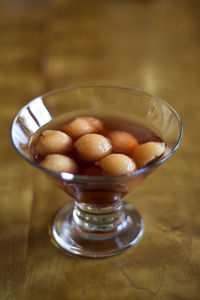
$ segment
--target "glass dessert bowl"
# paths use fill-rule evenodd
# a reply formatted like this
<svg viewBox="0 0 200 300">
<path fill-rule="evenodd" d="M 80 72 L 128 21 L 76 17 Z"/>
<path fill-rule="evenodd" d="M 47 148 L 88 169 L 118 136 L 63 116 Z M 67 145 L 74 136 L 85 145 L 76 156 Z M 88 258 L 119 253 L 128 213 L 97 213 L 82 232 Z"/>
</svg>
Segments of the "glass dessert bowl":
<svg viewBox="0 0 200 300">
<path fill-rule="evenodd" d="M 49 179 L 61 188 L 75 200 L 64 206 L 55 216 L 52 227 L 52 234 L 57 244 L 62 248 L 74 254 L 89 257 L 104 257 L 114 255 L 136 243 L 142 236 L 144 229 L 144 224 L 141 215 L 132 205 L 125 202 L 123 198 L 138 185 L 154 170 L 171 156 L 179 146 L 182 136 L 182 123 L 176 111 L 161 99 L 136 89 L 110 86 L 87 86 L 83 87 L 67 88 L 54 91 L 33 100 L 23 107 L 14 119 L 11 130 L 11 138 L 16 149 L 23 158 L 35 167 L 42 171 Z M 71 146 L 69 155 L 76 165 L 76 172 L 59 169 L 49 168 L 43 162 L 45 158 L 39 159 L 35 150 L 42 133 L 46 130 L 63 130 L 62 124 L 69 124 L 78 118 L 94 119 L 106 124 L 104 128 L 89 133 L 105 139 L 111 144 L 112 149 L 101 158 L 95 158 L 88 163 L 77 157 L 78 142 L 81 138 L 80 134 L 77 138 L 72 137 L 72 143 L 76 146 Z M 147 143 L 164 145 L 163 152 L 141 164 L 126 172 L 112 171 L 119 168 L 118 161 L 111 163 L 111 172 L 104 172 L 107 167 L 107 161 L 103 164 L 102 159 L 121 151 L 113 151 L 112 131 L 124 131 L 128 134 L 134 134 L 141 145 Z M 90 151 L 88 141 L 84 149 L 86 157 Z M 135 157 L 128 153 L 128 159 L 133 161 Z M 105 170 L 99 172 L 100 167 L 106 165 Z M 78 158 L 78 166 L 75 161 Z M 77 169 L 82 170 L 77 173 Z"/>
</svg>

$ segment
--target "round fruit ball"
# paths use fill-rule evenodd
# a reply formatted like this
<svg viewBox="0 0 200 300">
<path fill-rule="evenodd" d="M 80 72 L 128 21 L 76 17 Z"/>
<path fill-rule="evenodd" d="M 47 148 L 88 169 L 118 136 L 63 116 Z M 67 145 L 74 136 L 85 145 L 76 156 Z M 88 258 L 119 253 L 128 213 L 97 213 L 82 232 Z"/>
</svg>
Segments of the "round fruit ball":
<svg viewBox="0 0 200 300">
<path fill-rule="evenodd" d="M 136 163 L 138 167 L 138 168 L 142 168 L 146 166 L 154 160 L 160 157 L 164 154 L 165 150 L 165 143 L 155 142 L 148 142 L 138 146 L 133 150 L 132 157 Z"/>
<path fill-rule="evenodd" d="M 77 118 L 68 124 L 64 125 L 62 128 L 62 130 L 74 139 L 76 139 L 86 134 L 93 133 L 97 133 L 103 130 L 103 126 L 102 122 L 98 119 L 93 117 L 79 117 Z"/>
<path fill-rule="evenodd" d="M 71 158 L 67 156 L 59 154 L 49 154 L 41 161 L 40 165 L 45 168 L 49 169 L 53 171 L 60 172 L 64 172 L 73 173 L 73 174 L 77 173 L 78 167 L 75 161 Z"/>
<path fill-rule="evenodd" d="M 71 150 L 73 145 L 72 146 L 72 141 L 71 137 L 64 133 L 58 130 L 44 130 L 41 134 L 38 141 L 36 146 L 36 150 L 39 154 L 43 155 L 52 154 L 62 154 L 67 152 Z"/>
<path fill-rule="evenodd" d="M 113 131 L 107 136 L 110 138 L 112 145 L 113 148 L 113 152 L 128 154 L 130 154 L 137 145 L 138 147 L 138 143 L 135 137 L 131 134 L 127 132 L 123 131 Z"/>
<path fill-rule="evenodd" d="M 81 159 L 85 161 L 90 162 L 96 161 L 101 159 L 112 152 L 112 147 L 111 143 L 108 139 L 101 135 L 97 134 L 86 134 L 78 139 L 74 144 L 74 146 L 78 155 Z"/>
<path fill-rule="evenodd" d="M 128 174 L 133 172 L 137 169 L 136 166 L 136 165 L 133 160 L 129 157 L 123 154 L 121 154 L 113 153 L 103 158 L 101 161 L 97 162 L 97 165 L 100 166 L 100 167 L 105 175 L 119 175 Z"/>
</svg>

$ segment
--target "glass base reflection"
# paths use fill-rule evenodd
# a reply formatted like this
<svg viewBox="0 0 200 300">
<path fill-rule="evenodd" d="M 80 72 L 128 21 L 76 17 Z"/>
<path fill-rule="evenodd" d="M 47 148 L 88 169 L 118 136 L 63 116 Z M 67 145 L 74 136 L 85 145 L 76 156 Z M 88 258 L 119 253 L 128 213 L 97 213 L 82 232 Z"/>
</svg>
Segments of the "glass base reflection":
<svg viewBox="0 0 200 300">
<path fill-rule="evenodd" d="M 91 230 L 85 230 L 80 227 L 74 219 L 74 212 L 76 209 L 72 202 L 62 208 L 57 214 L 53 222 L 52 233 L 54 238 L 56 242 L 61 248 L 70 252 L 74 254 L 86 257 L 105 257 L 118 254 L 127 248 L 137 243 L 141 237 L 144 231 L 144 223 L 142 218 L 138 211 L 130 204 L 124 202 L 121 214 L 121 223 L 116 225 L 117 226 L 110 231 L 105 229 L 106 230 L 95 231 Z M 107 218 L 109 216 L 104 216 Z"/>
</svg>

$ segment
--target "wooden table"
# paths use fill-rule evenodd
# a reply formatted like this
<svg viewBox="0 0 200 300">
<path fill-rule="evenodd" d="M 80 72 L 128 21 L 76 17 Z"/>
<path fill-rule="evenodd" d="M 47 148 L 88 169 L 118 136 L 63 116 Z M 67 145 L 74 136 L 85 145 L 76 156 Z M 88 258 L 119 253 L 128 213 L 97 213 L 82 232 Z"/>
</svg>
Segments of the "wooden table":
<svg viewBox="0 0 200 300">
<path fill-rule="evenodd" d="M 200 187 L 199 183 L 200 139 L 199 133 L 200 91 L 200 4 L 198 0 L 106 0 L 87 0 L 83 1 L 67 0 L 20 0 L 1 0 L 0 5 L 0 143 L 1 150 L 0 159 L 1 164 L 0 183 L 0 300 L 46 299 L 89 300 L 160 299 L 194 300 L 200 299 Z M 145 234 L 137 245 L 117 256 L 104 259 L 86 259 L 64 254 L 53 245 L 48 234 L 49 225 L 55 213 L 69 198 L 46 179 L 39 171 L 35 170 L 18 156 L 11 144 L 9 133 L 11 122 L 18 110 L 30 100 L 42 94 L 59 87 L 99 83 L 137 87 L 163 98 L 177 110 L 183 119 L 184 129 L 184 137 L 179 151 L 140 186 L 127 199 L 139 209 L 145 220 Z"/>
</svg>

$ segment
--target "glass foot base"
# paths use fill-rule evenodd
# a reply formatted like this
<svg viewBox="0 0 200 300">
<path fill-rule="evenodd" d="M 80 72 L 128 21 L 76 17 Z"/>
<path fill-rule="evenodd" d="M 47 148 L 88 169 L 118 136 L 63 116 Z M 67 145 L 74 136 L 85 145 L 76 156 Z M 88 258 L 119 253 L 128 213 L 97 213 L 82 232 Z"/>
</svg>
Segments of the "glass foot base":
<svg viewBox="0 0 200 300">
<path fill-rule="evenodd" d="M 57 214 L 53 222 L 52 233 L 55 240 L 58 245 L 63 249 L 68 251 L 73 254 L 82 256 L 87 257 L 105 257 L 114 255 L 118 254 L 122 251 L 138 242 L 142 235 L 144 230 L 144 223 L 142 218 L 138 211 L 131 205 L 126 203 L 124 205 L 125 218 L 124 222 L 113 231 L 109 232 L 91 232 L 85 231 L 75 224 L 72 214 L 73 212 L 73 203 L 70 203 L 62 208 Z"/>
</svg>

